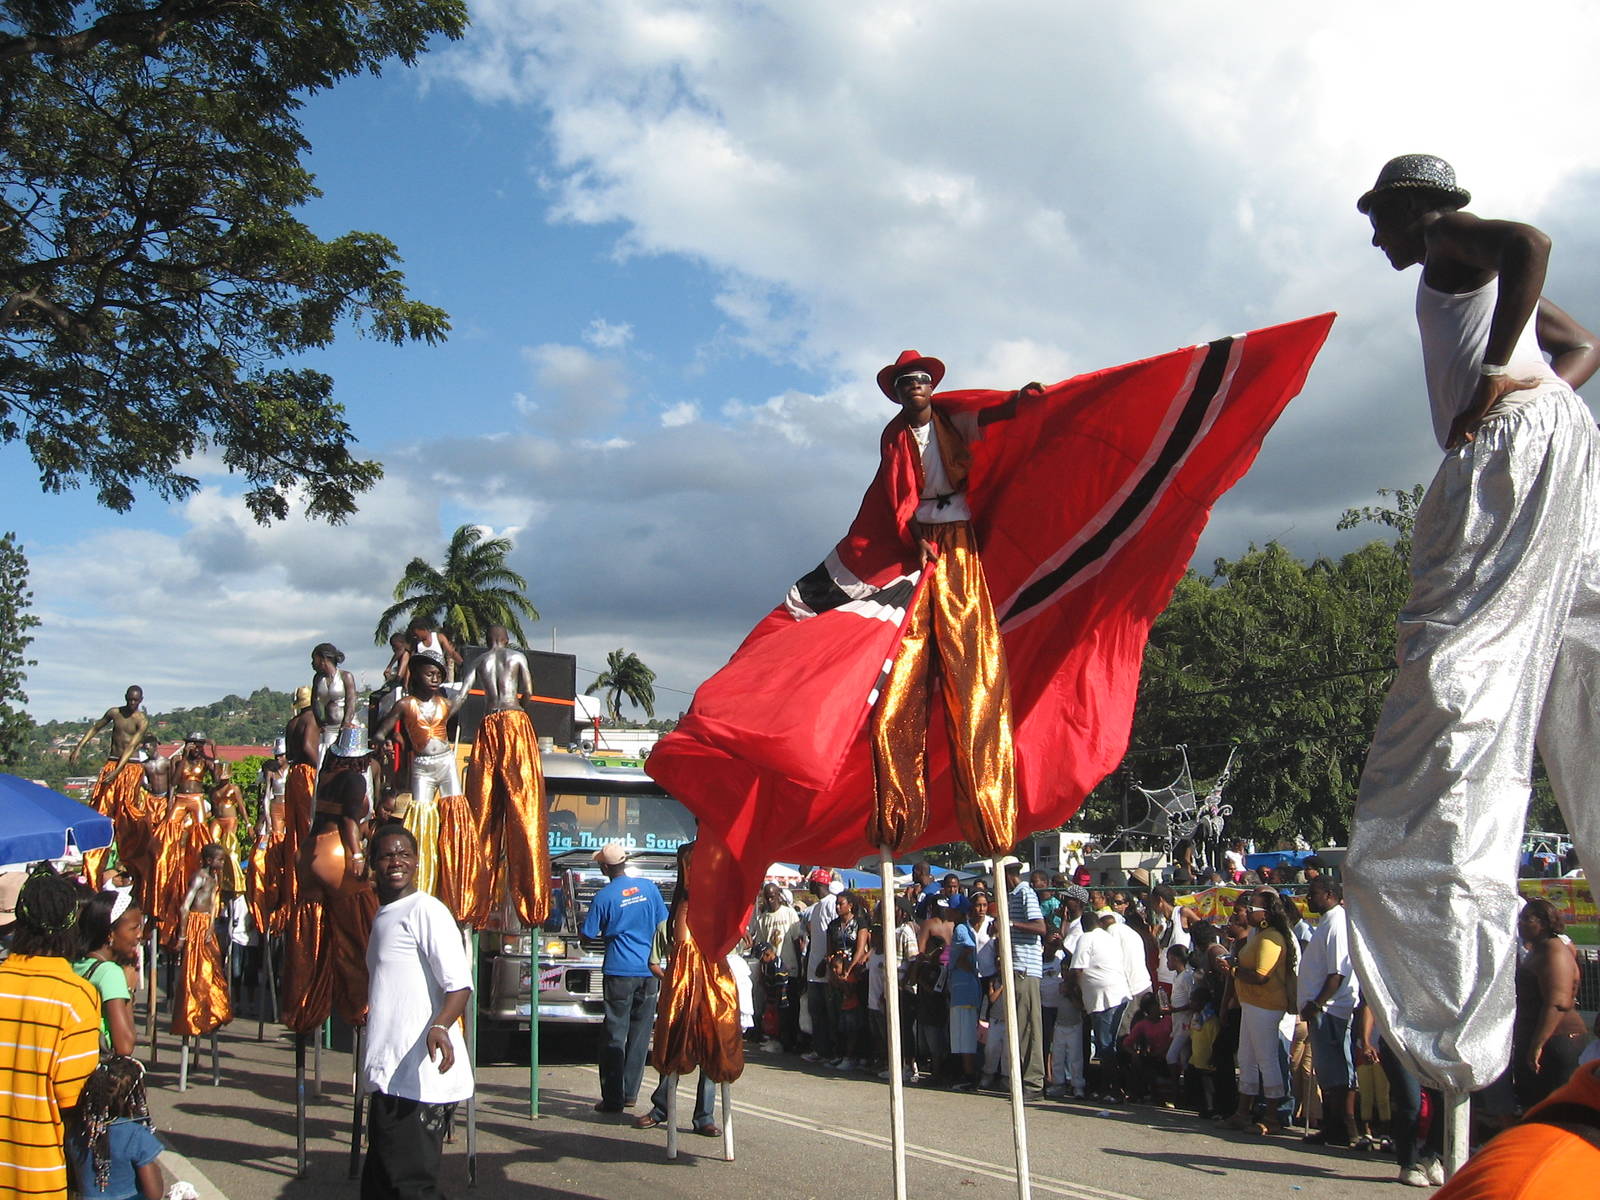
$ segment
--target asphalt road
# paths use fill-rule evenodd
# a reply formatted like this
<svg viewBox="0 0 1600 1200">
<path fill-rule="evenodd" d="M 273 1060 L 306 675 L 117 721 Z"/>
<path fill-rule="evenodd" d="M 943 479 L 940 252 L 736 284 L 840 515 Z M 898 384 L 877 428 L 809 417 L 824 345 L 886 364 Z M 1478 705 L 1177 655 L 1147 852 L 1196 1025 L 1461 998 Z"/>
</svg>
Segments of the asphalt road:
<svg viewBox="0 0 1600 1200">
<path fill-rule="evenodd" d="M 469 1187 L 464 1119 L 447 1149 L 442 1184 L 451 1196 L 645 1197 L 654 1200 L 732 1197 L 875 1197 L 892 1195 L 887 1085 L 863 1074 L 844 1075 L 755 1051 L 733 1091 L 735 1162 L 722 1161 L 722 1143 L 687 1133 L 692 1087 L 680 1089 L 680 1158 L 665 1159 L 665 1130 L 637 1131 L 627 1119 L 592 1112 L 598 1089 L 591 1034 L 543 1041 L 539 1118 L 529 1117 L 527 1065 L 479 1068 L 476 1186 Z M 1224 1133 L 1209 1123 L 1150 1106 L 1113 1109 L 1048 1101 L 1027 1106 L 1033 1195 L 1095 1200 L 1172 1200 L 1220 1196 L 1233 1200 L 1366 1200 L 1394 1189 L 1395 1166 L 1386 1158 L 1305 1147 L 1296 1140 Z M 221 1034 L 222 1083 L 212 1087 L 209 1058 L 184 1092 L 178 1091 L 175 1040 L 163 1035 L 159 1062 L 149 1075 L 151 1109 L 161 1134 L 232 1200 L 356 1196 L 359 1187 L 347 1177 L 352 1104 L 349 1053 L 324 1052 L 324 1095 L 307 1099 L 308 1173 L 296 1178 L 293 1047 L 274 1025 L 256 1042 L 256 1021 L 240 1019 Z M 1016 1195 L 1009 1102 L 1005 1097 L 907 1088 L 908 1185 L 913 1196 L 1000 1197 Z M 655 1073 L 647 1068 L 644 1093 L 655 1085 Z"/>
</svg>

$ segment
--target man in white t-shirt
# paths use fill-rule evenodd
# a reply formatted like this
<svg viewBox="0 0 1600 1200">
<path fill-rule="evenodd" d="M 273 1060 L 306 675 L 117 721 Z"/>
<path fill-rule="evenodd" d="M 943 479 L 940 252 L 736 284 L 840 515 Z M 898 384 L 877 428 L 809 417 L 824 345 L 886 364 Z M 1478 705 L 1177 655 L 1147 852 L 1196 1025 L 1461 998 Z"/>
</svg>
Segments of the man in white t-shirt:
<svg viewBox="0 0 1600 1200">
<path fill-rule="evenodd" d="M 360 1189 L 362 1200 L 397 1198 L 424 1200 L 438 1196 L 437 1179 L 444 1135 L 455 1106 L 472 1095 L 475 1085 L 459 1023 L 471 996 L 471 973 L 460 932 L 444 904 L 416 887 L 417 843 L 410 831 L 397 824 L 383 826 L 372 840 L 371 863 L 380 907 L 373 921 L 366 958 L 370 980 L 362 1084 L 370 1094 L 368 1152 Z"/>
<path fill-rule="evenodd" d="M 1070 967 L 1078 983 L 1084 1011 L 1089 1017 L 1095 1059 L 1103 1062 L 1113 1057 L 1118 1022 L 1131 996 L 1122 946 L 1111 930 L 1116 923 L 1115 914 L 1107 909 L 1100 911 L 1098 927 L 1081 936 Z"/>
<path fill-rule="evenodd" d="M 808 885 L 817 900 L 805 913 L 808 936 L 805 978 L 806 1001 L 811 1025 L 811 1049 L 801 1056 L 806 1062 L 834 1061 L 833 1033 L 828 1015 L 829 985 L 825 968 L 828 953 L 827 938 L 828 927 L 838 914 L 836 897 L 844 891 L 842 882 L 834 878 L 828 869 L 818 867 L 808 875 Z"/>
<path fill-rule="evenodd" d="M 1308 1028 L 1314 1068 L 1323 1097 L 1321 1130 L 1307 1135 L 1305 1140 L 1318 1144 L 1347 1146 L 1351 1140 L 1346 1115 L 1347 1098 L 1356 1081 L 1350 1036 L 1351 1018 L 1360 996 L 1350 955 L 1350 940 L 1341 884 L 1321 874 L 1308 885 L 1307 906 L 1321 917 L 1299 965 L 1297 1003 Z"/>
</svg>

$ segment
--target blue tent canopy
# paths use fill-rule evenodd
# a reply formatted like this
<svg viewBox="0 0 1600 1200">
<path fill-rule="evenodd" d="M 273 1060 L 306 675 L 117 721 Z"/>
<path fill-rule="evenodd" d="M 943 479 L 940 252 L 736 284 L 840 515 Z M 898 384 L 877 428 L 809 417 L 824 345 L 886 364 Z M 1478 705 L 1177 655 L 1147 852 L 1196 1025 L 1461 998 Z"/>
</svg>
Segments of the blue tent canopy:
<svg viewBox="0 0 1600 1200">
<path fill-rule="evenodd" d="M 51 789 L 13 775 L 0 773 L 0 864 L 16 864 L 66 857 L 70 841 L 80 852 L 108 847 L 113 841 L 113 824 L 110 818 Z"/>
</svg>

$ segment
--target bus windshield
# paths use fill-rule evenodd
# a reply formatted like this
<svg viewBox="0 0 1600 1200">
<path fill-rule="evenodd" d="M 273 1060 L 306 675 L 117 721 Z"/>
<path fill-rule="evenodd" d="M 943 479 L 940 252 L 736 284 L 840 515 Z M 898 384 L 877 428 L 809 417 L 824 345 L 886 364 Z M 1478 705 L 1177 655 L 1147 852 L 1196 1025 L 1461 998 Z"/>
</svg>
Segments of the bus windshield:
<svg viewBox="0 0 1600 1200">
<path fill-rule="evenodd" d="M 618 795 L 582 793 L 558 790 L 559 784 L 552 779 L 548 800 L 548 850 L 551 858 L 582 851 L 590 854 L 609 842 L 619 842 L 632 853 L 674 853 L 680 844 L 695 837 L 695 820 L 682 804 L 667 794 Z"/>
</svg>

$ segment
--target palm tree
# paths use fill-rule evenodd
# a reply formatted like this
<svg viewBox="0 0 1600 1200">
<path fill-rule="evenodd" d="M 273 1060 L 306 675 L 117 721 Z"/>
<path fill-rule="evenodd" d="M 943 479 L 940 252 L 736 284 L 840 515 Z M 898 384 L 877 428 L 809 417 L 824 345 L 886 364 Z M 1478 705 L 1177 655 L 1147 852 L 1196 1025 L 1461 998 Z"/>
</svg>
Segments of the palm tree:
<svg viewBox="0 0 1600 1200">
<path fill-rule="evenodd" d="M 624 697 L 645 711 L 647 717 L 653 718 L 655 672 L 646 666 L 634 653 L 619 648 L 608 653 L 608 665 L 586 689 L 586 694 L 592 695 L 601 690 L 607 690 L 606 705 L 611 718 L 615 722 L 620 720 L 620 700 Z"/>
<path fill-rule="evenodd" d="M 466 524 L 456 530 L 447 549 L 442 567 L 436 568 L 421 558 L 413 558 L 406 566 L 393 592 L 397 602 L 382 613 L 375 634 L 375 642 L 382 645 L 394 631 L 403 629 L 411 620 L 422 619 L 437 622 L 454 644 L 485 643 L 490 625 L 504 625 L 514 645 L 526 642 L 518 614 L 536 622 L 540 614 L 526 598 L 527 581 L 504 564 L 513 543 L 507 538 L 484 538 L 484 528 Z"/>
</svg>

